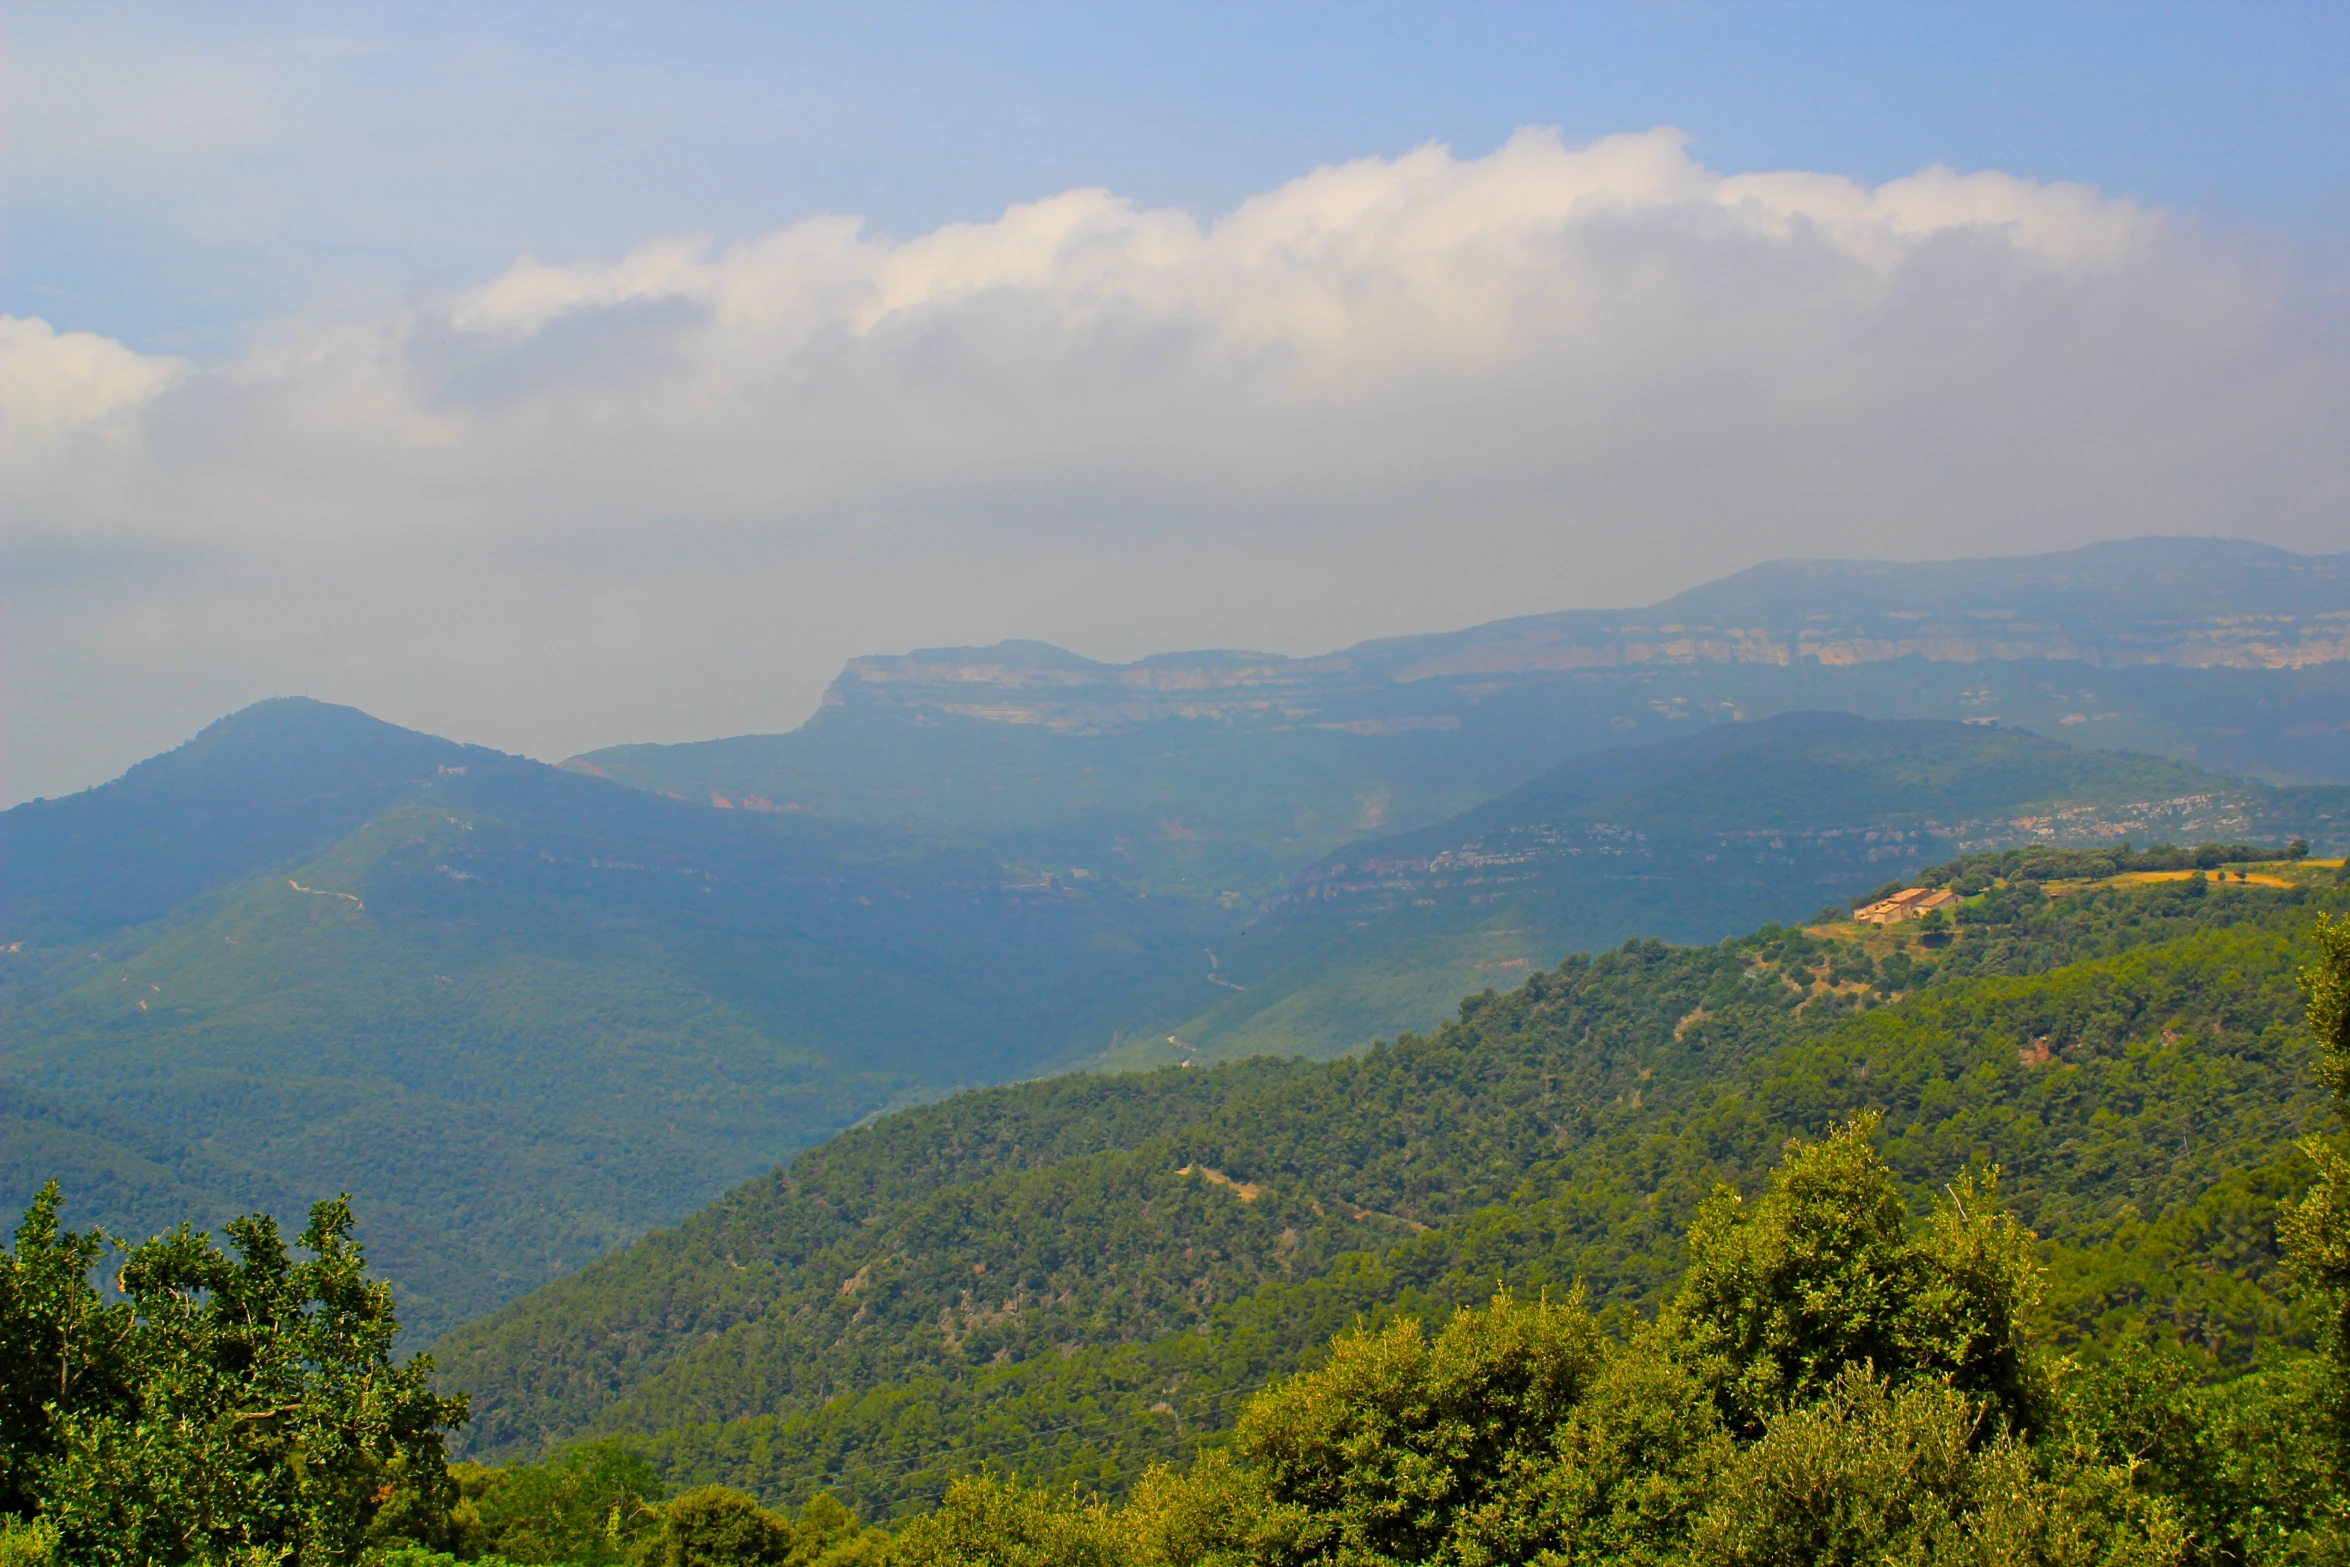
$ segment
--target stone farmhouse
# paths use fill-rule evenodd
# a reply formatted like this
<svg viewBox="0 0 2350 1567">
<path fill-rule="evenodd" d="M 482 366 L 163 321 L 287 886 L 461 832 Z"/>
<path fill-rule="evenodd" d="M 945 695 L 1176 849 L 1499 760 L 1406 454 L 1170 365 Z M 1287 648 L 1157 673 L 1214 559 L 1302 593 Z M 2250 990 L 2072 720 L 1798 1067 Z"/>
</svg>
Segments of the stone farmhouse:
<svg viewBox="0 0 2350 1567">
<path fill-rule="evenodd" d="M 1921 917 L 1934 910 L 1958 903 L 1959 895 L 1947 888 L 1908 888 L 1857 910 L 1854 916 L 1856 921 L 1883 926 Z"/>
</svg>

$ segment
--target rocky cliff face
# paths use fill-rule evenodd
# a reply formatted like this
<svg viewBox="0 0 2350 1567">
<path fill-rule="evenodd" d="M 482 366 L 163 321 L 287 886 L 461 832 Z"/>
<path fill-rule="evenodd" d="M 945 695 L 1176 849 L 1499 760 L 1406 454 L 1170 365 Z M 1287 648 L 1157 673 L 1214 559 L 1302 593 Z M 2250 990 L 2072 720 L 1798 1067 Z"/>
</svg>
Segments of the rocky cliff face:
<svg viewBox="0 0 2350 1567">
<path fill-rule="evenodd" d="M 1098 663 L 1044 644 L 1008 641 L 989 648 L 936 649 L 851 660 L 825 696 L 825 707 L 864 710 L 895 707 L 1081 732 L 1109 731 L 1163 719 L 1255 719 L 1274 724 L 1307 720 L 1344 696 L 1371 691 L 1394 682 L 1345 653 L 1307 659 L 1224 651 L 1164 655 L 1126 665 Z"/>
<path fill-rule="evenodd" d="M 1384 639 L 1314 658 L 1228 651 L 1169 654 L 1121 665 L 1096 662 L 1042 643 L 1006 642 L 990 648 L 938 649 L 852 660 L 826 696 L 828 709 L 946 714 L 1081 733 L 1109 732 L 1170 718 L 1319 726 L 1372 735 L 1457 726 L 1459 708 L 1527 684 L 1707 665 L 1837 669 L 1909 658 L 1956 664 L 2043 660 L 2109 671 L 2154 665 L 2206 670 L 2284 670 L 2350 663 L 2350 554 L 2311 558 L 2259 545 L 2210 540 L 2137 540 L 2037 558 L 1914 564 L 1830 561 L 1772 562 L 1638 611 L 1576 611 L 1497 622 L 1454 633 Z"/>
</svg>

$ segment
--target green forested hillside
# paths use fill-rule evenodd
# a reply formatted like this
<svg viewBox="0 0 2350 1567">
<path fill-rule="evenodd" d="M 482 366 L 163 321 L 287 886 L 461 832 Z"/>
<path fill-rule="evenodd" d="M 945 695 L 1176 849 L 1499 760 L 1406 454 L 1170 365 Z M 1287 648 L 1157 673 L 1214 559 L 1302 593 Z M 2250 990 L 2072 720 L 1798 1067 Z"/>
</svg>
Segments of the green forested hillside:
<svg viewBox="0 0 2350 1567">
<path fill-rule="evenodd" d="M 829 1249 L 862 1243 L 874 1217 L 914 1209 L 937 1194 L 1155 1140 L 1213 1110 L 1225 1100 L 1310 1071 L 1304 1064 L 1265 1059 L 1200 1072 L 1111 1077 L 1072 1075 L 974 1092 L 881 1118 L 809 1151 L 784 1171 L 738 1188 L 673 1230 L 654 1231 L 625 1251 L 592 1265 L 593 1281 L 582 1288 L 543 1289 L 501 1313 L 495 1330 L 454 1335 L 436 1349 L 452 1380 L 479 1386 L 470 1443 L 485 1452 L 532 1446 L 553 1430 L 579 1428 L 618 1393 L 674 1358 L 680 1347 L 766 1313 L 782 1277 L 824 1271 L 819 1260 Z M 592 1302 L 592 1324 L 580 1311 Z"/>
<path fill-rule="evenodd" d="M 2278 1355 L 2251 1373 L 2206 1382 L 2182 1355 L 2134 1341 L 2102 1343 L 2099 1363 L 2052 1345 L 2030 1320 L 2046 1272 L 1990 1179 L 1959 1174 L 1929 1203 L 1907 1201 L 1873 1142 L 1879 1118 L 1862 1115 L 1819 1140 L 1792 1141 L 1757 1192 L 1716 1191 L 1686 1230 L 1687 1268 L 1655 1316 L 1614 1334 L 1579 1294 L 1530 1298 L 1506 1289 L 1428 1322 L 1410 1316 L 1337 1334 L 1321 1361 L 1252 1396 L 1230 1438 L 1186 1465 L 1154 1467 L 1123 1499 L 987 1473 L 964 1477 L 888 1542 L 902 1567 L 997 1567 L 1006 1562 L 1148 1567 L 1439 1567 L 1761 1567 L 2073 1567 L 2307 1567 L 2340 1562 L 2350 1537 L 2350 1346 Z M 2313 1307 L 2350 1305 L 2350 1267 L 2335 1229 L 2350 1200 L 2350 1161 L 2331 1155 L 2307 1198 L 2278 1207 L 2279 1225 Z M 2350 930 L 2335 928 L 2311 1017 L 2333 1080 L 2350 1068 Z M 755 1512 L 750 1498 L 716 1488 L 696 1494 Z M 865 1559 L 851 1544 L 823 1566 Z"/>
<path fill-rule="evenodd" d="M 662 1432 L 651 1451 L 676 1481 L 723 1479 L 787 1500 L 825 1486 L 871 1510 L 912 1507 L 982 1460 L 1117 1486 L 1226 1424 L 1246 1391 L 1297 1365 L 1354 1317 L 1482 1300 L 1499 1280 L 1526 1292 L 1586 1281 L 1601 1308 L 1653 1308 L 1679 1271 L 1683 1227 L 1717 1179 L 1752 1188 L 1788 1138 L 1867 1109 L 1883 1113 L 1886 1159 L 1920 1197 L 1969 1165 L 2004 1165 L 2006 1196 L 2059 1265 L 2046 1323 L 2060 1335 L 2136 1322 L 2221 1366 L 2247 1365 L 2261 1343 L 2308 1341 L 2312 1327 L 2277 1292 L 2273 1200 L 2307 1178 L 2289 1141 L 2318 1122 L 2292 971 L 2334 872 L 2308 869 L 2299 889 L 2190 882 L 1978 899 L 1953 942 L 1849 928 L 1835 941 L 1777 928 L 1710 948 L 1638 943 L 1538 974 L 1513 993 L 1473 998 L 1445 1029 L 1322 1066 L 1252 1064 L 1010 1088 L 885 1120 L 736 1193 L 678 1233 L 651 1238 L 444 1342 L 446 1377 L 475 1396 L 483 1451 L 513 1452 L 594 1432 Z"/>
<path fill-rule="evenodd" d="M 1452 820 L 1416 832 L 1369 841 L 1310 868 L 1218 950 L 1225 987 L 1215 1005 L 1121 1049 L 1111 1060 L 1215 1059 L 1267 1050 L 1329 1055 L 1442 1018 L 1455 998 L 1634 933 L 1705 943 L 1772 919 L 1798 918 L 1959 850 L 2042 840 L 2250 838 L 2280 844 L 2297 835 L 2323 846 L 2350 841 L 2350 787 L 2276 790 L 2131 753 L 2080 750 L 2015 730 L 1933 721 L 1870 721 L 1835 713 L 1797 713 L 1665 743 L 1582 756 Z"/>
<path fill-rule="evenodd" d="M 111 783 L 66 798 L 31 802 L 0 813 L 0 943 L 48 945 L 117 932 L 165 916 L 200 896 L 232 885 L 271 865 L 300 861 L 323 851 L 392 804 L 419 780 L 515 760 L 386 724 L 350 708 L 298 699 L 263 701 L 220 720 L 175 749 L 142 762 Z"/>
<path fill-rule="evenodd" d="M 301 1195 L 285 1189 L 275 1177 L 244 1162 L 236 1154 L 117 1115 L 7 1083 L 0 1083 L 0 1188 L 13 1192 L 41 1179 L 39 1170 L 75 1181 L 75 1210 L 105 1217 L 126 1233 L 153 1234 L 186 1216 L 210 1217 L 248 1212 L 300 1212 Z"/>
<path fill-rule="evenodd" d="M 143 1234 L 180 1215 L 206 1221 L 345 1188 L 419 1338 L 484 1312 L 874 1111 L 1051 1068 L 1108 1038 L 1112 1004 L 1199 953 L 1194 917 L 1175 901 L 1036 883 L 979 854 L 820 819 L 719 812 L 396 730 L 319 703 L 241 718 L 103 790 L 2 815 L 10 943 L 0 957 L 0 1079 L 8 1083 L 0 1197 L 19 1204 L 51 1176 L 68 1185 L 72 1217 Z M 186 899 L 159 918 L 134 868 Z M 184 791 L 154 784 L 177 769 L 191 776 Z"/>
<path fill-rule="evenodd" d="M 318 1191 L 346 1189 L 417 1341 L 482 1315 L 868 1114 L 1096 1058 L 1141 1063 L 1260 1048 L 1334 1050 L 1437 1017 L 1452 998 L 1635 932 L 1704 940 L 1863 889 L 1953 843 L 2094 831 L 2096 814 L 2189 794 L 2229 837 L 2310 821 L 2320 844 L 2338 790 L 2260 790 L 2141 757 L 2080 752 L 1999 729 L 1799 716 L 1586 759 L 1462 820 L 1494 864 L 1426 852 L 1457 830 L 1399 843 L 1376 875 L 1314 877 L 1243 937 L 1244 911 L 1111 878 L 1014 869 L 982 850 L 797 811 L 724 810 L 408 733 L 326 704 L 282 701 L 237 715 L 107 787 L 0 816 L 0 1198 L 23 1202 L 50 1176 L 66 1181 L 73 1219 L 145 1234 L 178 1217 L 292 1211 Z M 1363 1244 L 1366 1219 L 1270 1226 L 1299 1236 L 1272 1252 L 1240 1250 L 1214 1284 L 1136 1298 L 1133 1332 Z M 2053 799 L 2074 813 L 2050 827 L 2015 822 Z M 999 1200 L 1083 1206 L 1080 1196 L 1005 1190 Z M 921 1296 L 933 1317 L 961 1297 L 934 1278 Z M 1213 780 L 1173 769 L 1186 792 Z"/>
</svg>

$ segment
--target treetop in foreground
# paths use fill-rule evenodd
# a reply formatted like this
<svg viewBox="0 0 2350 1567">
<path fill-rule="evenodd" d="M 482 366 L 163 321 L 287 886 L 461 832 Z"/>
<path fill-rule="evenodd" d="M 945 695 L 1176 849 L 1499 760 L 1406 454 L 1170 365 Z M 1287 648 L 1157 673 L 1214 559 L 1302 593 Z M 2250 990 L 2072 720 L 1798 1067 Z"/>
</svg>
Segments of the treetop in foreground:
<svg viewBox="0 0 2350 1567">
<path fill-rule="evenodd" d="M 58 1222 L 59 1192 L 50 1184 L 27 1212 L 0 1278 L 0 1510 L 54 1535 L 60 1560 L 97 1567 L 167 1562 L 348 1561 L 359 1553 L 382 1506 L 404 1490 L 432 1503 L 451 1493 L 440 1438 L 464 1418 L 465 1401 L 432 1392 L 430 1359 L 393 1364 L 397 1325 L 390 1288 L 368 1278 L 346 1199 L 317 1203 L 292 1255 L 270 1217 L 243 1217 L 226 1226 L 227 1247 L 187 1226 L 128 1249 L 101 1233 L 74 1234 Z M 119 1253 L 110 1291 L 93 1276 Z"/>
</svg>

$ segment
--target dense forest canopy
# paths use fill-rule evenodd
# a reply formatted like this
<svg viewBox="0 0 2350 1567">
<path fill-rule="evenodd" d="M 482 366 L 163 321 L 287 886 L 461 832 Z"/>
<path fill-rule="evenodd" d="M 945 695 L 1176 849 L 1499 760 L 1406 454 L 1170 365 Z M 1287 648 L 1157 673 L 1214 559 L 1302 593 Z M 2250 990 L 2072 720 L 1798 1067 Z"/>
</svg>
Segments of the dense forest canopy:
<svg viewBox="0 0 2350 1567">
<path fill-rule="evenodd" d="M 2278 860 L 2257 880 L 1993 878 L 1947 930 L 1776 927 L 1709 949 L 1634 942 L 1465 1004 L 1460 1022 L 1343 1063 L 1270 1063 L 999 1089 L 882 1121 L 741 1192 L 703 1221 L 580 1276 L 567 1301 L 490 1324 L 475 1360 L 506 1336 L 548 1376 L 505 1397 L 508 1462 L 449 1464 L 443 1445 L 475 1412 L 393 1357 L 390 1290 L 367 1279 L 346 1204 L 321 1204 L 293 1250 L 265 1219 L 124 1246 L 60 1226 L 54 1192 L 35 1202 L 0 1273 L 1 1561 L 755 1563 L 2307 1562 L 2343 1560 L 2350 1434 L 2350 938 L 2332 868 Z M 583 1377 L 563 1324 L 610 1343 L 607 1311 L 649 1288 L 705 1314 L 662 1343 L 650 1296 L 624 1356 Z M 519 1414 L 573 1432 L 542 1455 L 520 1443 Z M 743 1281 L 733 1297 L 693 1285 L 708 1261 Z M 907 1422 L 918 1410 L 953 1433 L 926 1449 Z M 706 1413 L 657 1437 L 660 1410 Z"/>
<path fill-rule="evenodd" d="M 1575 959 L 1507 994 L 1475 998 L 1448 1029 L 1325 1066 L 1264 1062 L 994 1089 L 875 1122 L 437 1347 L 449 1382 L 475 1398 L 467 1451 L 491 1460 L 532 1455 L 545 1440 L 657 1432 L 650 1449 L 672 1477 L 792 1496 L 820 1486 L 889 1516 L 936 1499 L 952 1476 L 990 1459 L 1056 1480 L 1121 1486 L 1229 1426 L 1249 1391 L 1303 1364 L 1358 1314 L 1442 1314 L 1507 1282 L 1524 1294 L 1587 1285 L 1597 1309 L 1655 1311 L 1681 1273 L 1682 1232 L 1717 1181 L 1755 1191 L 1789 1134 L 1817 1137 L 1856 1111 L 1885 1114 L 1884 1151 L 1919 1204 L 1969 1165 L 2004 1165 L 2007 1198 L 2057 1266 L 2039 1311 L 2052 1333 L 2107 1336 L 2137 1325 L 2230 1368 L 2315 1331 L 2283 1281 L 2268 1215 L 2308 1174 L 2292 1143 L 2322 1117 L 2294 980 L 2314 908 L 2338 899 L 2329 865 L 2257 882 L 2189 880 L 1979 895 L 1952 928 L 1774 927 L 1714 948 L 1641 943 Z"/>
</svg>

